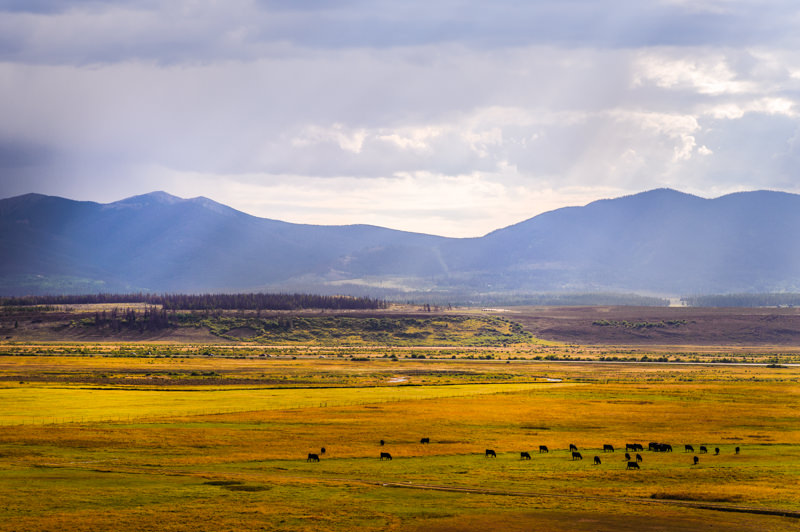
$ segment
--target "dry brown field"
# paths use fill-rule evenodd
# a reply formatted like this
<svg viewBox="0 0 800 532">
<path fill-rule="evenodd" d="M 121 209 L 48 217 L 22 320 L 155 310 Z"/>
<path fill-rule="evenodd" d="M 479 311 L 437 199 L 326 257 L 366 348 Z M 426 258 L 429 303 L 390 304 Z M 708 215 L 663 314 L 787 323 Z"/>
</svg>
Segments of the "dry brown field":
<svg viewBox="0 0 800 532">
<path fill-rule="evenodd" d="M 586 345 L 668 345 L 741 347 L 762 346 L 773 346 L 796 351 L 800 345 L 800 308 L 718 308 L 662 307 L 595 306 L 591 307 L 510 307 L 501 314 L 522 324 L 537 337 L 567 343 Z M 647 324 L 655 325 L 671 321 L 676 323 L 672 325 L 646 327 Z M 611 322 L 606 326 L 595 325 L 601 321 Z"/>
</svg>

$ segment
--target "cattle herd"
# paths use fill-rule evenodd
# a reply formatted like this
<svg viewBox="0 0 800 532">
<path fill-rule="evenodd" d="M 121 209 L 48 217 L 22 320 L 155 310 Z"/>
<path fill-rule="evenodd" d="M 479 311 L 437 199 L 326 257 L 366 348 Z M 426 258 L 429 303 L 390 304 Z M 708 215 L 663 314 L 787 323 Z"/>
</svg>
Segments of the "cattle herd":
<svg viewBox="0 0 800 532">
<path fill-rule="evenodd" d="M 643 456 L 636 451 L 644 451 L 644 445 L 637 443 L 627 443 L 625 447 L 626 470 L 640 470 L 639 464 L 643 462 Z M 665 453 L 674 451 L 670 444 L 657 442 L 650 442 L 647 447 L 648 451 Z M 569 450 L 572 461 L 584 459 L 575 444 L 569 444 Z M 307 462 L 320 462 L 319 454 L 324 454 L 327 450 L 322 446 L 320 453 L 308 453 Z M 497 458 L 497 452 L 492 449 L 485 449 L 484 458 Z M 604 444 L 602 449 L 604 453 L 616 452 L 612 444 Z M 392 455 L 387 452 L 380 452 L 379 460 L 392 460 Z M 520 451 L 520 460 L 531 460 L 531 454 L 526 451 Z M 694 446 L 687 443 L 684 447 L 684 452 L 694 453 Z M 548 447 L 541 444 L 538 448 L 540 453 L 549 453 Z M 599 456 L 594 456 L 593 465 L 603 465 Z M 430 444 L 430 437 L 422 437 L 419 444 Z M 699 448 L 700 454 L 708 453 L 708 448 L 702 444 Z M 692 460 L 692 465 L 698 465 L 699 457 L 695 455 Z M 717 456 L 721 453 L 719 447 L 715 447 L 713 455 Z M 740 454 L 740 449 L 737 445 L 733 454 Z M 632 450 L 635 454 L 635 461 L 628 452 Z M 386 442 L 381 438 L 379 445 L 384 446 Z"/>
</svg>

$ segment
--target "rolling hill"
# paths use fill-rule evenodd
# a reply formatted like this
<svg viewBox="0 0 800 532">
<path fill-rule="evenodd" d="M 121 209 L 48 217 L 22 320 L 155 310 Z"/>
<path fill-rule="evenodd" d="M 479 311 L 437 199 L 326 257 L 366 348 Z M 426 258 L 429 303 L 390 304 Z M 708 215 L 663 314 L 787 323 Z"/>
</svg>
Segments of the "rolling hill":
<svg viewBox="0 0 800 532">
<path fill-rule="evenodd" d="M 368 225 L 326 226 L 295 224 L 251 216 L 205 198 L 182 199 L 159 191 L 104 205 L 30 193 L 0 201 L 0 295 L 110 291 L 205 292 L 274 290 L 377 294 L 401 293 L 406 290 L 469 294 L 519 294 L 541 292 L 634 292 L 670 295 L 741 292 L 800 291 L 800 195 L 767 191 L 743 192 L 709 200 L 668 189 L 658 190 L 551 211 L 478 238 L 458 239 L 392 230 Z"/>
</svg>

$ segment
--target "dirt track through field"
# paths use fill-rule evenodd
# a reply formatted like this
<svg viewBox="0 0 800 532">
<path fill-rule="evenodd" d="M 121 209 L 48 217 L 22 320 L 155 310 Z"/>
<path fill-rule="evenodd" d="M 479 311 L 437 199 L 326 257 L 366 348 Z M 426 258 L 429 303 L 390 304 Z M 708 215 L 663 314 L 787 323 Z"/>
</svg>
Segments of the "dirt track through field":
<svg viewBox="0 0 800 532">
<path fill-rule="evenodd" d="M 434 485 L 418 484 L 404 482 L 400 483 L 390 482 L 367 482 L 367 484 L 378 485 L 385 487 L 454 492 L 488 495 L 528 497 L 536 497 L 559 498 L 583 500 L 597 500 L 613 502 L 622 502 L 638 504 L 655 504 L 686 507 L 709 510 L 742 513 L 782 516 L 800 519 L 800 511 L 784 510 L 780 509 L 722 505 L 702 502 L 684 501 L 665 499 L 651 499 L 628 497 L 585 495 L 557 494 L 536 492 L 524 492 Z M 337 479 L 344 481 L 353 481 L 366 482 L 355 479 Z"/>
<path fill-rule="evenodd" d="M 772 508 L 740 506 L 668 499 L 661 499 L 596 495 L 589 495 L 502 490 L 401 482 L 367 480 L 355 478 L 341 478 L 319 479 L 315 477 L 290 475 L 279 475 L 284 480 L 315 480 L 321 483 L 357 483 L 365 485 L 388 488 L 396 488 L 498 496 L 551 498 L 581 500 L 592 500 L 634 504 L 675 506 L 706 510 L 776 516 L 800 519 L 800 511 Z M 215 472 L 188 472 L 176 470 L 155 470 L 132 466 L 96 468 L 88 465 L 94 462 L 73 462 L 65 464 L 41 464 L 41 466 L 56 468 L 72 468 L 105 473 L 159 475 L 197 477 L 215 479 L 220 475 Z"/>
</svg>

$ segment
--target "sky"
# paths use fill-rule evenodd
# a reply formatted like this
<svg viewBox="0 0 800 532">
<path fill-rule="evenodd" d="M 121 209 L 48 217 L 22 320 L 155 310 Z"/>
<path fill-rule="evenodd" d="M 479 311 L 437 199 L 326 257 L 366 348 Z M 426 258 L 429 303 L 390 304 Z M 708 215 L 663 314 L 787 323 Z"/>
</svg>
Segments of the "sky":
<svg viewBox="0 0 800 532">
<path fill-rule="evenodd" d="M 217 0 L 0 0 L 0 199 L 32 192 L 107 203 L 159 189 L 184 198 L 204 196 L 259 217 L 314 224 L 366 224 L 453 237 L 479 236 L 553 209 L 665 187 L 709 198 L 744 190 L 769 189 L 800 193 L 800 4 L 794 0 L 433 0 Z"/>
</svg>

